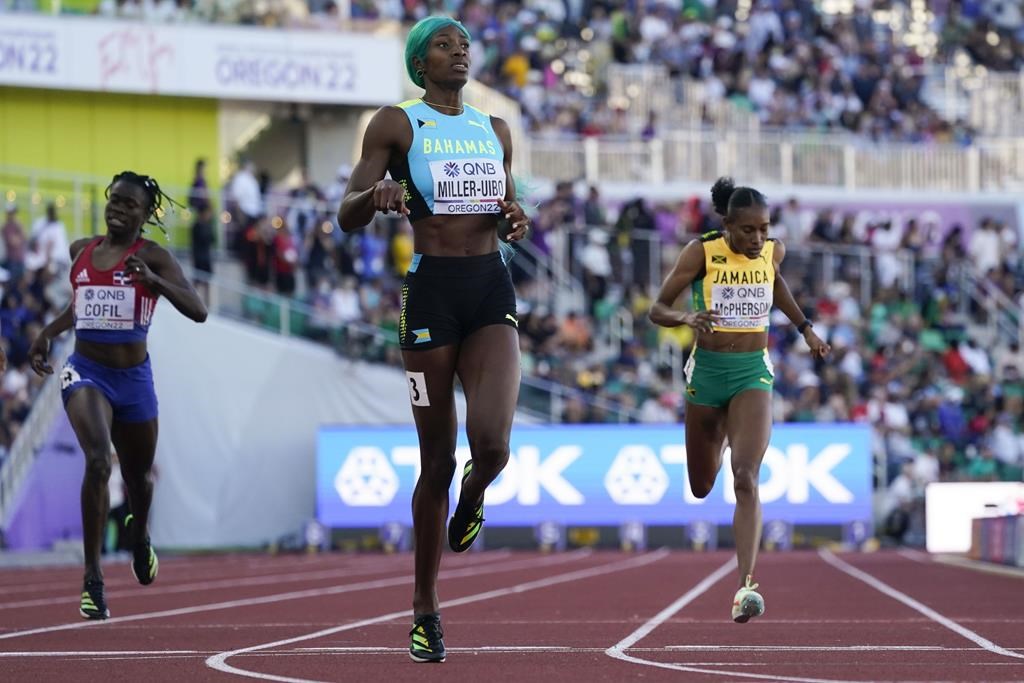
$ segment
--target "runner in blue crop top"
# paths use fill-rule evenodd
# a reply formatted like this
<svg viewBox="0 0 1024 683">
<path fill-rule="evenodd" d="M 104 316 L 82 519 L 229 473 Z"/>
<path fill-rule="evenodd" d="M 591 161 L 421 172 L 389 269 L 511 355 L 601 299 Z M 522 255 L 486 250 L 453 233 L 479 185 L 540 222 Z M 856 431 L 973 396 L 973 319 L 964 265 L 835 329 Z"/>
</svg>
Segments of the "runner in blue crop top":
<svg viewBox="0 0 1024 683">
<path fill-rule="evenodd" d="M 436 586 L 448 508 L 448 492 L 456 468 L 455 453 L 457 426 L 454 399 L 454 377 L 459 376 L 467 402 L 466 428 L 472 457 L 463 470 L 460 500 L 448 526 L 448 545 L 457 552 L 465 551 L 478 536 L 483 522 L 484 491 L 505 466 L 521 377 L 514 288 L 499 253 L 499 222 L 508 242 L 525 238 L 529 222 L 516 197 L 511 171 L 512 153 L 511 133 L 507 123 L 463 103 L 462 90 L 469 78 L 469 34 L 459 22 L 439 16 L 424 19 L 411 29 L 406 49 L 406 67 L 412 81 L 425 90 L 422 98 L 380 109 L 370 122 L 337 218 L 346 233 L 370 223 L 376 212 L 405 214 L 412 223 L 416 253 L 403 287 L 403 305 L 399 331 L 412 408 L 420 443 L 421 472 L 413 497 L 415 552 L 414 622 L 410 637 L 410 656 L 416 662 L 442 662 L 445 658 Z"/>
</svg>

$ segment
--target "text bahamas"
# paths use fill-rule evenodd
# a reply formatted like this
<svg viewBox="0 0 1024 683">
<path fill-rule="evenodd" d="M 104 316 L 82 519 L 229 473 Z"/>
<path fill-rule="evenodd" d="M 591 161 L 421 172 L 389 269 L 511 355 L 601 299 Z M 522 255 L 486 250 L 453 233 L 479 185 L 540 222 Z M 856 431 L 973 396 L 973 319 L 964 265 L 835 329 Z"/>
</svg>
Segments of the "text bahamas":
<svg viewBox="0 0 1024 683">
<path fill-rule="evenodd" d="M 424 155 L 435 154 L 481 154 L 486 153 L 494 156 L 498 155 L 496 146 L 492 140 L 483 141 L 433 138 L 423 138 L 423 151 Z"/>
</svg>

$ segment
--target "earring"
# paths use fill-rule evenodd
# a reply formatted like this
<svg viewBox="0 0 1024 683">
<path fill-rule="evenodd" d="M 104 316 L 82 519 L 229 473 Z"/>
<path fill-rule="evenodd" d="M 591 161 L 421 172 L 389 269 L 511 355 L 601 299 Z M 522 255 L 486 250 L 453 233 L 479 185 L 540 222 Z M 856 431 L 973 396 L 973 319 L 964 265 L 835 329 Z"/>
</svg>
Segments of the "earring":
<svg viewBox="0 0 1024 683">
<path fill-rule="evenodd" d="M 424 70 L 420 69 L 419 69 L 415 72 L 417 77 L 418 78 L 422 78 L 424 75 Z"/>
</svg>

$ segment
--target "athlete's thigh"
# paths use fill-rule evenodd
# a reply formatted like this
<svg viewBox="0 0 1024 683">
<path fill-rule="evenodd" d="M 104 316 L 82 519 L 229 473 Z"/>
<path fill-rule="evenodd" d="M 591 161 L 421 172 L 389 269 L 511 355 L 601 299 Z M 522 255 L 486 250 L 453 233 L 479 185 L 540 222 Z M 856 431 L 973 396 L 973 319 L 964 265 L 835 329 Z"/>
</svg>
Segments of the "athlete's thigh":
<svg viewBox="0 0 1024 683">
<path fill-rule="evenodd" d="M 687 402 L 685 416 L 685 436 L 687 456 L 687 467 L 691 482 L 713 482 L 721 465 L 723 446 L 726 435 L 726 421 L 728 413 L 726 408 L 709 406 Z"/>
<path fill-rule="evenodd" d="M 738 394 L 731 399 L 726 427 L 731 453 L 732 470 L 744 467 L 751 468 L 756 471 L 759 467 L 769 442 L 772 425 L 772 392 L 767 390 L 749 389 Z"/>
<path fill-rule="evenodd" d="M 116 420 L 112 424 L 111 437 L 121 465 L 122 472 L 138 474 L 147 472 L 152 468 L 155 457 L 158 433 L 158 418 L 142 422 L 124 422 Z"/>
<path fill-rule="evenodd" d="M 495 324 L 480 328 L 467 337 L 461 345 L 456 369 L 467 400 L 467 431 L 471 440 L 481 432 L 508 438 L 518 400 L 521 374 L 518 332 L 514 327 L 503 324 Z"/>
<path fill-rule="evenodd" d="M 457 432 L 457 422 L 454 400 L 454 381 L 456 361 L 460 348 L 456 343 L 427 350 L 403 350 L 402 355 L 413 414 L 422 446 L 429 445 L 454 448 Z"/>
<path fill-rule="evenodd" d="M 87 457 L 109 457 L 109 447 L 113 410 L 109 401 L 102 391 L 97 387 L 91 385 L 77 388 L 69 395 L 65 404 L 65 409 L 79 443 Z"/>
</svg>

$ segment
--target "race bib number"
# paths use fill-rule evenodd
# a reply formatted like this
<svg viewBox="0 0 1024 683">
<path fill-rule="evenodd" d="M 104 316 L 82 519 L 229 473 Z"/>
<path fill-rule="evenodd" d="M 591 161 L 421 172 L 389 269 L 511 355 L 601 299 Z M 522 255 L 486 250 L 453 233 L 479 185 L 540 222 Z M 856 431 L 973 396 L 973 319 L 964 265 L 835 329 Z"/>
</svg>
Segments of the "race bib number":
<svg viewBox="0 0 1024 683">
<path fill-rule="evenodd" d="M 135 287 L 84 285 L 78 288 L 75 298 L 76 329 L 107 330 L 133 330 L 135 316 Z"/>
<path fill-rule="evenodd" d="M 750 285 L 721 285 L 717 284 L 712 286 L 712 304 L 720 317 L 717 327 L 736 329 L 755 329 L 768 327 L 773 300 L 773 289 L 771 285 L 764 284 Z"/>
<path fill-rule="evenodd" d="M 505 197 L 506 179 L 503 163 L 499 160 L 488 158 L 430 161 L 429 166 L 433 182 L 435 214 L 493 214 L 501 211 L 498 201 Z"/>
</svg>

